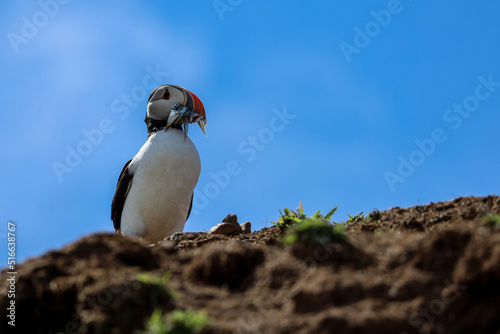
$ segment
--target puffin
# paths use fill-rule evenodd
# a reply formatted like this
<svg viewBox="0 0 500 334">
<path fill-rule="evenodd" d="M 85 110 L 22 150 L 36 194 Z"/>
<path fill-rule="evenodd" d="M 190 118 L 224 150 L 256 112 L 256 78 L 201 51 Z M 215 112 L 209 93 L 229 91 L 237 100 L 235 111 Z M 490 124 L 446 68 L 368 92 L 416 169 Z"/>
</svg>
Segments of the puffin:
<svg viewBox="0 0 500 334">
<path fill-rule="evenodd" d="M 125 164 L 119 176 L 111 206 L 111 218 L 116 232 L 126 235 L 139 237 L 150 243 L 156 243 L 177 232 L 182 232 L 191 212 L 194 190 L 199 178 L 201 170 L 200 157 L 195 145 L 187 135 L 190 123 L 197 123 L 206 137 L 206 118 L 204 106 L 201 101 L 195 94 L 180 86 L 167 84 L 160 86 L 153 90 L 148 99 L 145 121 L 147 128 L 147 140 L 136 155 Z"/>
</svg>

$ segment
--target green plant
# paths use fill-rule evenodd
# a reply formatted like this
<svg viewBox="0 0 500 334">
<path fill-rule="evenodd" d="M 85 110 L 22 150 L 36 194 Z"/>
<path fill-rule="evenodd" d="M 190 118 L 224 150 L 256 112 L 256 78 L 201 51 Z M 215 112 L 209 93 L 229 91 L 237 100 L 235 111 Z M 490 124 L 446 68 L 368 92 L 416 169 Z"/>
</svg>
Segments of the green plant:
<svg viewBox="0 0 500 334">
<path fill-rule="evenodd" d="M 280 210 L 280 217 L 277 222 L 273 222 L 274 225 L 282 228 L 289 227 L 302 222 L 307 219 L 311 219 L 317 221 L 321 221 L 329 223 L 331 217 L 335 212 L 338 208 L 338 206 L 332 209 L 329 213 L 325 215 L 321 215 L 319 209 L 312 217 L 308 217 L 303 211 L 303 207 L 301 202 L 299 202 L 299 207 L 294 211 L 284 207 L 284 215 Z"/>
<path fill-rule="evenodd" d="M 280 216 L 277 222 L 273 222 L 273 224 L 279 227 L 284 228 L 292 225 L 297 223 L 308 217 L 303 213 L 303 209 L 301 201 L 299 202 L 299 206 L 296 211 L 291 210 L 285 207 L 284 210 L 285 214 L 283 214 L 280 209 Z"/>
<path fill-rule="evenodd" d="M 375 207 L 373 211 L 369 213 L 368 217 L 369 221 L 375 220 L 379 220 L 381 217 L 381 212 L 377 209 Z"/>
<path fill-rule="evenodd" d="M 285 234 L 281 240 L 284 244 L 292 244 L 296 242 L 302 242 L 312 244 L 320 244 L 322 245 L 330 243 L 343 243 L 346 239 L 345 226 L 339 225 L 331 225 L 328 221 L 311 218 L 306 218 L 304 220 L 289 227 Z"/>
<path fill-rule="evenodd" d="M 157 304 L 160 299 L 167 298 L 173 299 L 177 298 L 177 294 L 173 291 L 169 291 L 166 286 L 171 277 L 171 273 L 168 272 L 161 276 L 155 275 L 146 272 L 144 273 L 139 273 L 136 277 L 137 280 L 145 285 L 149 286 L 150 295 L 150 299 L 153 304 Z"/>
<path fill-rule="evenodd" d="M 146 330 L 137 332 L 135 333 L 142 334 L 192 334 L 199 333 L 212 322 L 212 319 L 208 317 L 206 313 L 202 311 L 200 312 L 188 309 L 189 310 L 183 310 L 175 309 L 173 312 L 163 315 L 161 310 L 156 309 L 146 323 Z"/>
<path fill-rule="evenodd" d="M 497 215 L 491 215 L 491 214 L 484 217 L 483 220 L 484 225 L 491 226 L 496 228 L 500 228 L 500 215 L 496 214 Z"/>
<path fill-rule="evenodd" d="M 148 272 L 143 272 L 145 273 L 139 273 L 136 277 L 138 281 L 147 284 L 160 286 L 164 288 L 166 284 L 170 279 L 171 278 L 171 274 L 172 273 L 168 272 L 161 276 L 155 275 L 152 274 Z"/>
<path fill-rule="evenodd" d="M 347 224 L 352 224 L 358 222 L 360 222 L 366 218 L 364 215 L 364 211 L 363 211 L 353 216 L 352 216 L 348 214 L 349 220 L 348 219 Z"/>
</svg>

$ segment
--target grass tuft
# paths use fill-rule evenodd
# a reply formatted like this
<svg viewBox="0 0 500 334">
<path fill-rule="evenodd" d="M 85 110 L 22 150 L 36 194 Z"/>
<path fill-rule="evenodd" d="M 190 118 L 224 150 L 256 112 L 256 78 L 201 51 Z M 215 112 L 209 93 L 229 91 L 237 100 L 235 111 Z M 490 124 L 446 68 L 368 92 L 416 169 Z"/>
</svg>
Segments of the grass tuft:
<svg viewBox="0 0 500 334">
<path fill-rule="evenodd" d="M 299 207 L 294 211 L 284 207 L 284 213 L 280 212 L 280 217 L 277 222 L 273 222 L 274 225 L 282 228 L 286 228 L 302 222 L 307 219 L 311 219 L 317 221 L 321 221 L 329 223 L 332 216 L 338 208 L 338 206 L 329 211 L 326 215 L 322 215 L 319 209 L 312 217 L 308 217 L 305 213 L 304 215 L 303 207 L 301 202 L 299 202 Z"/>
<path fill-rule="evenodd" d="M 194 334 L 199 333 L 213 321 L 205 312 L 201 311 L 201 312 L 188 309 L 189 310 L 183 310 L 177 309 L 167 315 L 163 315 L 162 310 L 156 309 L 147 322 L 145 331 L 137 331 L 136 334 Z"/>
<path fill-rule="evenodd" d="M 379 220 L 381 217 L 381 212 L 377 209 L 375 207 L 373 211 L 369 213 L 368 218 L 371 221 L 375 220 Z"/>
<path fill-rule="evenodd" d="M 168 298 L 172 300 L 177 298 L 177 293 L 173 291 L 168 290 L 166 286 L 171 277 L 171 273 L 168 272 L 161 276 L 151 274 L 151 273 L 146 272 L 144 273 L 139 273 L 136 277 L 137 281 L 142 283 L 151 287 L 150 292 L 150 300 L 155 306 L 159 300 L 164 298 Z"/>
<path fill-rule="evenodd" d="M 346 239 L 345 226 L 341 225 L 333 225 L 327 221 L 310 218 L 307 218 L 302 221 L 288 228 L 281 240 L 284 244 L 292 244 L 296 242 L 301 242 L 311 244 L 316 244 L 323 245 L 331 243 L 343 243 Z"/>
<path fill-rule="evenodd" d="M 500 214 L 492 215 L 491 214 L 486 216 L 483 219 L 483 224 L 487 226 L 493 227 L 497 229 L 500 229 Z"/>
<path fill-rule="evenodd" d="M 366 218 L 364 214 L 364 211 L 363 211 L 353 216 L 352 216 L 348 214 L 349 220 L 348 219 L 347 224 L 351 224 L 359 222 L 361 222 Z"/>
<path fill-rule="evenodd" d="M 170 280 L 171 276 L 170 272 L 165 273 L 163 276 L 159 276 L 146 272 L 142 273 L 139 273 L 136 278 L 140 282 L 146 284 L 152 285 L 156 285 L 161 287 L 165 287 L 166 283 Z"/>
</svg>

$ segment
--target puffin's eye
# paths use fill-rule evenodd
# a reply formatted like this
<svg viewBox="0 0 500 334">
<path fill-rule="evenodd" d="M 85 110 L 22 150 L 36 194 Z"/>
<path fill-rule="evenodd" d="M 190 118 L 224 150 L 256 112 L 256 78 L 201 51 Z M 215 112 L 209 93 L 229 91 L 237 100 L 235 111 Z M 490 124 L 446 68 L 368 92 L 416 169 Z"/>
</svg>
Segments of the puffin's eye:
<svg viewBox="0 0 500 334">
<path fill-rule="evenodd" d="M 170 93 L 168 89 L 169 88 L 165 89 L 164 94 L 163 92 L 162 98 L 167 99 L 167 101 L 170 97 Z"/>
</svg>

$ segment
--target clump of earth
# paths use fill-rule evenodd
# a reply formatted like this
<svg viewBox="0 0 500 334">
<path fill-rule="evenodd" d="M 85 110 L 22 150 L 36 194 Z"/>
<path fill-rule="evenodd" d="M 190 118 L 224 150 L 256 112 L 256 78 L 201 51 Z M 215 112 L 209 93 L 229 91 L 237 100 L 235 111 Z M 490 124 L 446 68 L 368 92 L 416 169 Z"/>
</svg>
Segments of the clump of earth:
<svg viewBox="0 0 500 334">
<path fill-rule="evenodd" d="M 488 223 L 488 218 L 500 214 L 500 196 L 462 197 L 446 202 L 375 212 L 365 219 L 356 219 L 346 226 L 346 242 L 326 244 L 296 243 L 285 245 L 279 241 L 285 230 L 275 226 L 252 232 L 247 222 L 239 223 L 236 215 L 230 215 L 209 233 L 179 233 L 151 247 L 137 239 L 114 234 L 97 234 L 84 237 L 65 247 L 28 260 L 17 267 L 16 288 L 16 331 L 23 333 L 134 333 L 145 328 L 145 323 L 156 308 L 167 314 L 175 309 L 205 311 L 212 320 L 202 333 L 479 333 L 500 333 L 500 229 L 498 224 Z M 1 272 L 0 292 L 0 333 L 10 333 L 13 329 L 7 322 L 9 302 L 7 269 Z M 153 278 L 171 274 L 170 279 L 163 285 L 138 278 L 145 273 Z"/>
</svg>

